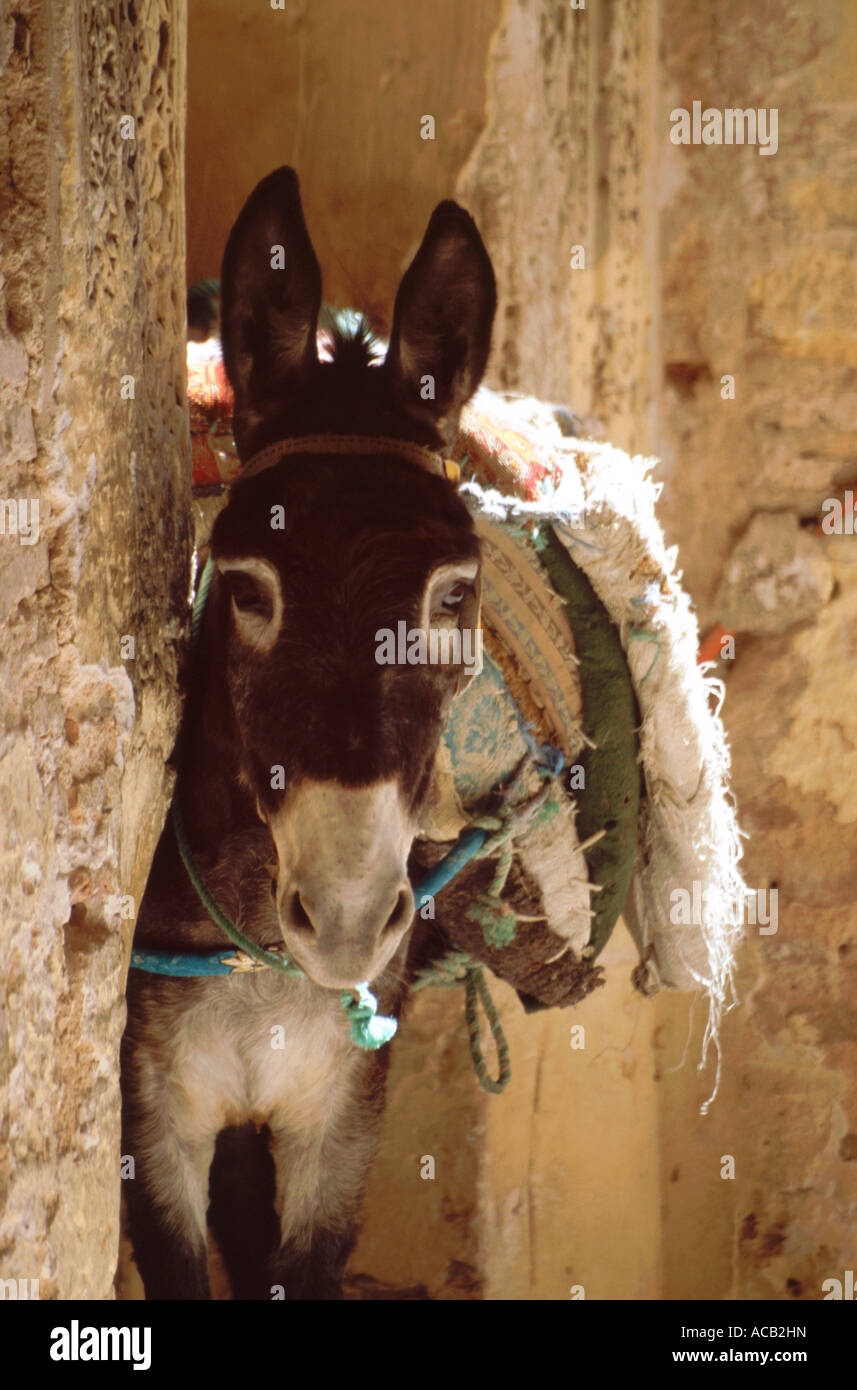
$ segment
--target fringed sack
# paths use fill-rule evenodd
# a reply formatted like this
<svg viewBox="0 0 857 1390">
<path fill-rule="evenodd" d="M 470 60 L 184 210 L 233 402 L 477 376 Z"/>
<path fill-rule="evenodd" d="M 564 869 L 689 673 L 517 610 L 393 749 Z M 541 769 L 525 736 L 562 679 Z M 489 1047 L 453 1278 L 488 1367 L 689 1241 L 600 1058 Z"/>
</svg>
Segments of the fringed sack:
<svg viewBox="0 0 857 1390">
<path fill-rule="evenodd" d="M 632 981 L 647 996 L 662 988 L 706 991 L 709 1007 L 702 1062 L 713 1042 L 720 1076 L 719 1029 L 723 1012 L 732 1003 L 732 971 L 746 891 L 738 867 L 743 847 L 728 787 L 729 753 L 719 712 L 723 688 L 697 664 L 698 628 L 654 512 L 659 489 L 648 476 L 653 463 L 607 445 L 567 436 L 567 413 L 530 398 L 504 396 L 481 389 L 465 412 L 453 456 L 461 465 L 461 492 L 471 509 L 483 547 L 482 610 L 484 669 L 455 703 L 442 742 L 420 844 L 423 865 L 437 861 L 466 825 L 483 825 L 490 833 L 482 858 L 445 889 L 438 913 L 447 939 L 515 985 L 527 1009 L 576 1003 L 603 980 L 596 960 L 622 911 L 641 956 Z"/>
</svg>

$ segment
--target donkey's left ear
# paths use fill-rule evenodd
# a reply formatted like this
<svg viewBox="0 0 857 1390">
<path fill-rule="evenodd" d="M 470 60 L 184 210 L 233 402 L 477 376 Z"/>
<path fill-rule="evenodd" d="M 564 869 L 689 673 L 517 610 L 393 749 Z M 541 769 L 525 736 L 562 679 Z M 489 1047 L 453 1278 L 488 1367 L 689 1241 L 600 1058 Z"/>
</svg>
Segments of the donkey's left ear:
<svg viewBox="0 0 857 1390">
<path fill-rule="evenodd" d="M 496 284 L 491 262 L 472 217 L 454 202 L 444 201 L 435 209 L 418 252 L 404 276 L 396 298 L 390 342 L 384 365 L 398 406 L 414 418 L 433 427 L 446 445 L 452 443 L 457 432 L 460 410 L 481 382 L 487 361 L 496 302 Z"/>
<path fill-rule="evenodd" d="M 299 399 L 317 363 L 316 332 L 322 292 L 321 273 L 304 221 L 297 176 L 293 170 L 284 166 L 263 179 L 249 196 L 228 238 L 221 276 L 221 317 L 224 363 L 235 394 L 234 431 L 239 453 L 245 453 L 254 429 L 272 406 Z"/>
</svg>

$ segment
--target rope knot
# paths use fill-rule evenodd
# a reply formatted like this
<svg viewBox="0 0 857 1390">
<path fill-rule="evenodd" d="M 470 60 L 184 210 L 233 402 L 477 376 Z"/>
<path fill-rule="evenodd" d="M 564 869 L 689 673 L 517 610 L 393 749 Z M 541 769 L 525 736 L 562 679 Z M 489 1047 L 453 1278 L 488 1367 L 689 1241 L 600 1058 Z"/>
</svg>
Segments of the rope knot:
<svg viewBox="0 0 857 1390">
<path fill-rule="evenodd" d="M 391 1040 L 397 1030 L 397 1019 L 377 1015 L 378 1001 L 365 983 L 354 986 L 354 991 L 344 990 L 341 996 L 342 1007 L 350 1023 L 350 1035 L 353 1042 L 364 1050 L 377 1050 Z"/>
<path fill-rule="evenodd" d="M 482 890 L 466 913 L 467 918 L 479 925 L 482 929 L 484 940 L 489 947 L 500 948 L 506 946 L 515 938 L 517 919 L 515 913 L 507 910 L 503 900 L 489 891 Z"/>
</svg>

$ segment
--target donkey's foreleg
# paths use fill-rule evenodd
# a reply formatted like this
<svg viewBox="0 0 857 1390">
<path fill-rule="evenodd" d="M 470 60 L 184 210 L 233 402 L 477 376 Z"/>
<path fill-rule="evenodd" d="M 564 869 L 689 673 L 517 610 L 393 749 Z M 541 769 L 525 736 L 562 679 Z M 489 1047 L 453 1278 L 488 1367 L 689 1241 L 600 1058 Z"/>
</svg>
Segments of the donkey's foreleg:
<svg viewBox="0 0 857 1390">
<path fill-rule="evenodd" d="M 134 1177 L 123 1184 L 135 1261 L 142 1278 L 147 1299 L 209 1299 L 206 1219 L 209 1173 L 214 1150 L 215 1135 L 192 1138 L 180 1135 L 169 1123 L 168 1107 L 155 1105 L 141 1111 L 126 1097 L 123 1119 L 123 1154 L 134 1157 Z"/>
<path fill-rule="evenodd" d="M 276 1208 L 280 1223 L 281 1245 L 271 1265 L 271 1298 L 333 1300 L 342 1298 L 342 1283 L 347 1262 L 355 1241 L 369 1170 L 377 1151 L 382 1115 L 364 1111 L 357 1121 L 347 1124 L 342 1117 L 329 1123 L 324 1131 L 296 1138 L 285 1133 L 272 1132 L 271 1150 L 276 1174 Z"/>
</svg>

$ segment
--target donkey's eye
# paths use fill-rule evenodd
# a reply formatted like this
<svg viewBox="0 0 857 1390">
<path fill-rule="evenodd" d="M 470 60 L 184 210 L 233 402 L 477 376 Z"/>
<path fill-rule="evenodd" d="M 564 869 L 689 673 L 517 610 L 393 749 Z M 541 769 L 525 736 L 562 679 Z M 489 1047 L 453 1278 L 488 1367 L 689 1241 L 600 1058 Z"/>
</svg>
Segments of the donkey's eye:
<svg viewBox="0 0 857 1390">
<path fill-rule="evenodd" d="M 441 601 L 441 609 L 448 612 L 454 612 L 458 610 L 467 594 L 472 591 L 470 587 L 462 582 L 457 582 L 446 591 Z"/>
<path fill-rule="evenodd" d="M 272 563 L 260 557 L 250 556 L 238 558 L 224 558 L 216 561 L 216 566 L 226 585 L 235 628 L 240 639 L 259 652 L 268 652 L 276 640 L 281 626 L 283 611 L 282 591 L 278 572 Z"/>
<path fill-rule="evenodd" d="M 437 626 L 451 629 L 461 625 L 469 611 L 474 616 L 478 607 L 479 571 L 478 559 L 440 564 L 429 574 L 420 604 L 421 624 L 425 626 Z"/>
<path fill-rule="evenodd" d="M 237 610 L 242 614 L 254 614 L 266 622 L 272 620 L 274 604 L 270 589 L 260 583 L 250 574 L 237 570 L 229 571 L 227 578 L 230 595 Z"/>
</svg>

